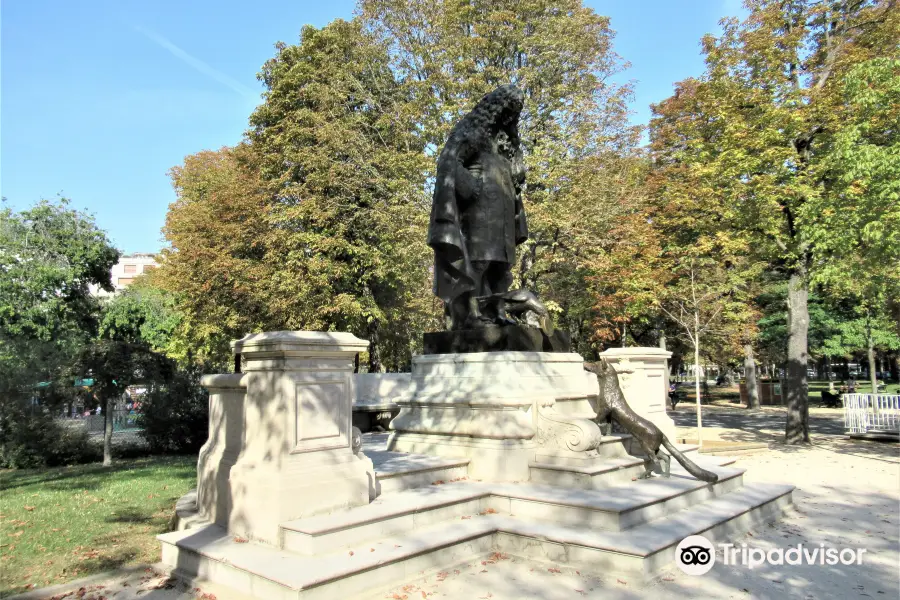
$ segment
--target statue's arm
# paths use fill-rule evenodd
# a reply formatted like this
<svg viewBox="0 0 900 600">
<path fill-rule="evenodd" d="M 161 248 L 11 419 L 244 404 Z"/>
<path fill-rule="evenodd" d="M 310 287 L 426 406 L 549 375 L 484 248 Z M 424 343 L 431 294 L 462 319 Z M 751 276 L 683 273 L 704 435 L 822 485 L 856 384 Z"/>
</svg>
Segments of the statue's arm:
<svg viewBox="0 0 900 600">
<path fill-rule="evenodd" d="M 461 210 L 480 195 L 482 186 L 483 176 L 483 170 L 478 154 L 468 148 L 464 148 L 460 153 L 459 158 L 456 164 L 455 185 L 458 199 Z"/>
<path fill-rule="evenodd" d="M 458 199 L 463 203 L 467 204 L 472 200 L 477 197 L 480 192 L 481 184 L 481 174 L 479 169 L 474 169 L 465 166 L 461 163 L 457 163 L 455 178 L 455 185 Z"/>
</svg>

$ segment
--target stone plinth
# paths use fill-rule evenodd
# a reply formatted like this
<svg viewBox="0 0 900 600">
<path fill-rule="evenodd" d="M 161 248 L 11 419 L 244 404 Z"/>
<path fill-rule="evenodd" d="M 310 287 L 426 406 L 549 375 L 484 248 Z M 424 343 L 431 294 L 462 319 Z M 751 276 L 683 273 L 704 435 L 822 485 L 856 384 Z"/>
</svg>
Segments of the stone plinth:
<svg viewBox="0 0 900 600">
<path fill-rule="evenodd" d="M 231 344 L 233 352 L 243 357 L 245 366 L 239 380 L 244 391 L 241 409 L 225 413 L 241 423 L 239 452 L 228 476 L 228 498 L 220 498 L 224 491 L 221 471 L 212 484 L 202 471 L 199 488 L 216 489 L 216 502 L 206 502 L 218 522 L 222 522 L 227 512 L 228 533 L 240 537 L 278 545 L 279 524 L 289 520 L 368 503 L 374 495 L 374 471 L 371 461 L 362 454 L 354 443 L 351 416 L 354 393 L 353 367 L 356 354 L 367 349 L 368 343 L 348 333 L 281 331 L 249 335 Z M 232 380 L 218 380 L 208 377 L 205 381 L 215 398 L 221 396 L 219 389 L 234 389 Z M 236 446 L 225 443 L 226 455 Z M 220 430 L 210 434 L 220 438 Z"/>
<path fill-rule="evenodd" d="M 392 434 L 387 446 L 389 450 L 446 456 L 470 458 L 469 477 L 493 481 L 528 481 L 529 466 L 539 445 L 537 437 L 541 407 L 556 406 L 555 410 L 564 415 L 590 415 L 592 409 L 586 396 L 595 392 L 596 383 L 583 369 L 583 358 L 573 353 L 521 352 L 487 352 L 481 353 L 424 355 L 413 358 L 411 394 L 396 400 L 401 412 L 391 421 Z"/>
<path fill-rule="evenodd" d="M 209 437 L 199 452 L 198 469 L 197 506 L 200 517 L 223 527 L 227 527 L 231 506 L 231 497 L 229 485 L 230 472 L 236 462 L 241 449 L 243 433 L 243 413 L 247 382 L 247 376 L 241 373 L 229 374 L 205 375 L 200 382 L 209 392 Z"/>
<path fill-rule="evenodd" d="M 668 395 L 667 362 L 672 353 L 658 348 L 640 347 L 636 348 L 611 348 L 600 354 L 616 371 L 623 394 L 630 407 L 638 414 L 656 424 L 670 440 L 676 440 L 676 432 L 674 422 L 666 413 L 666 408 Z"/>
</svg>

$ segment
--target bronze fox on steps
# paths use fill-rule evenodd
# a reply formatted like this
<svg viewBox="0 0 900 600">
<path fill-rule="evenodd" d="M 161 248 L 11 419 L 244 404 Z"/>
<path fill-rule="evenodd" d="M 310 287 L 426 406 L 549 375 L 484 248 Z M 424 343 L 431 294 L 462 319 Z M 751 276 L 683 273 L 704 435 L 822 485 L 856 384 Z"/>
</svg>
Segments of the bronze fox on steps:
<svg viewBox="0 0 900 600">
<path fill-rule="evenodd" d="M 613 419 L 635 439 L 648 457 L 647 472 L 645 476 L 649 477 L 653 468 L 660 468 L 665 476 L 669 475 L 670 461 L 673 456 L 694 478 L 711 483 L 718 481 L 718 475 L 699 467 L 677 449 L 655 424 L 635 413 L 627 403 L 622 392 L 615 370 L 605 360 L 593 365 L 585 365 L 585 369 L 597 375 L 600 391 L 598 398 L 599 410 L 595 420 L 601 427 L 601 431 L 608 435 Z M 661 446 L 665 448 L 669 455 L 660 450 Z M 603 425 L 607 426 L 603 432 Z"/>
</svg>

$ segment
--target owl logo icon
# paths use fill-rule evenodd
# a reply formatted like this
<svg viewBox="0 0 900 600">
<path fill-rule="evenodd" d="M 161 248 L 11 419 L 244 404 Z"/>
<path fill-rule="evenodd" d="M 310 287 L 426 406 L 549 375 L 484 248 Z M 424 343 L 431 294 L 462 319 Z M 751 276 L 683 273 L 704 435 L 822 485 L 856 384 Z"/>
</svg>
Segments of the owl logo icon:
<svg viewBox="0 0 900 600">
<path fill-rule="evenodd" d="M 683 572 L 690 575 L 702 575 L 708 572 L 714 566 L 716 557 L 715 550 L 712 544 L 706 537 L 698 535 L 685 537 L 676 547 L 675 556 L 676 563 Z"/>
</svg>

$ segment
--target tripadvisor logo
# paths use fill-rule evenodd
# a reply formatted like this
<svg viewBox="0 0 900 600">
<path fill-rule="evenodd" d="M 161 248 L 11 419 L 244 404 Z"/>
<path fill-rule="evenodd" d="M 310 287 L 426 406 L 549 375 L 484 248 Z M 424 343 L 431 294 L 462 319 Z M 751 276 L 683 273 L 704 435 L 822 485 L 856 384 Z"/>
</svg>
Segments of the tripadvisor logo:
<svg viewBox="0 0 900 600">
<path fill-rule="evenodd" d="M 826 548 L 824 544 L 810 547 L 801 543 L 789 548 L 774 548 L 766 550 L 741 544 L 739 548 L 732 544 L 718 544 L 725 565 L 742 565 L 751 569 L 763 565 L 824 565 L 833 566 L 839 563 L 845 565 L 861 565 L 866 549 L 842 548 Z M 716 552 L 712 543 L 705 536 L 693 535 L 683 539 L 677 546 L 675 559 L 678 566 L 684 573 L 691 575 L 702 575 L 708 572 L 716 562 Z"/>
</svg>

